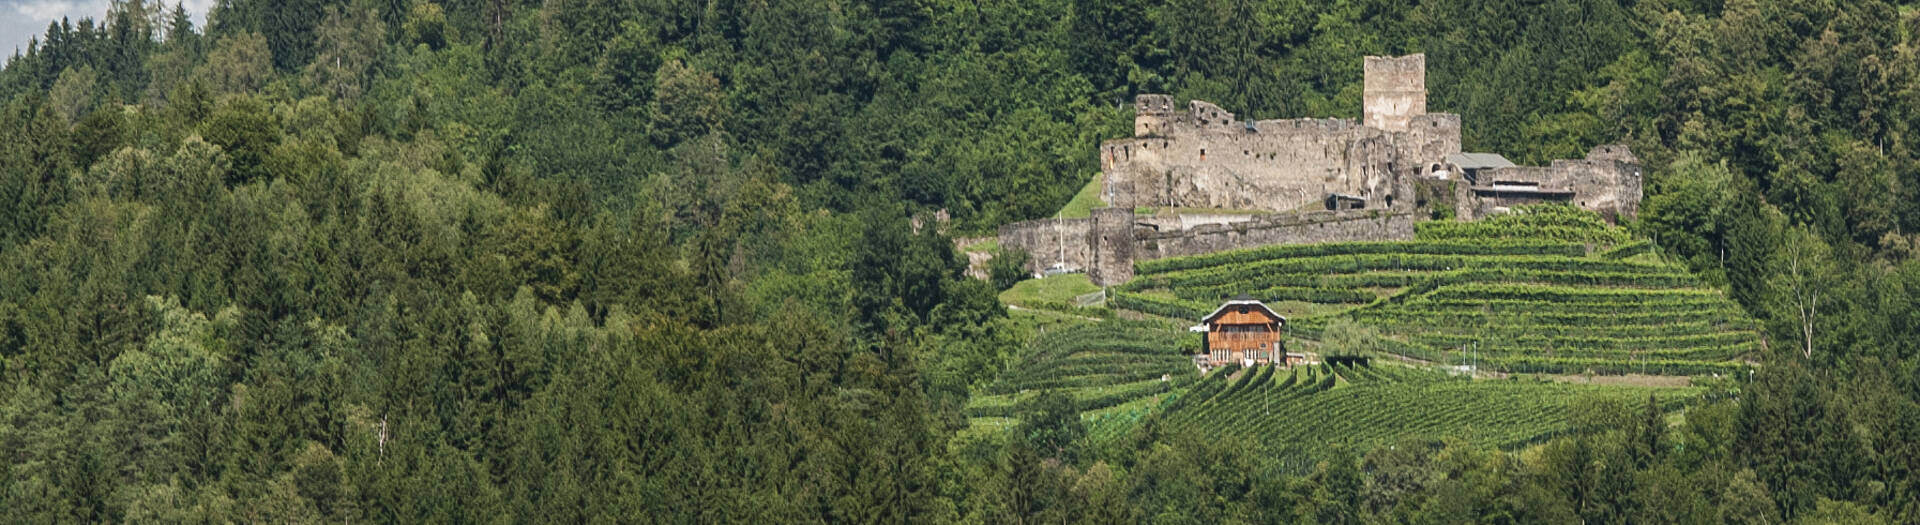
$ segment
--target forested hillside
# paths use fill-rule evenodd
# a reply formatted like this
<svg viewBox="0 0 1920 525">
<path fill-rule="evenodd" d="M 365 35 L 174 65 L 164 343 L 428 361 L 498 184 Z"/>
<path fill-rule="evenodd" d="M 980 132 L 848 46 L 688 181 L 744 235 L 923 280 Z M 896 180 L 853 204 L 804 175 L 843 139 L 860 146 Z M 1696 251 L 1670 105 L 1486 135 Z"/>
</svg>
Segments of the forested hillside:
<svg viewBox="0 0 1920 525">
<path fill-rule="evenodd" d="M 549 0 L 220 1 L 201 28 L 180 7 L 119 0 L 97 18 L 58 22 L 0 70 L 0 461 L 0 521 L 13 522 L 1306 522 L 1920 522 L 1920 315 L 1920 16 L 1907 2 L 1817 0 L 1463 1 L 994 0 L 766 1 Z M 986 282 L 968 279 L 950 238 L 1054 213 L 1088 182 L 1098 140 L 1126 134 L 1132 94 L 1153 91 L 1209 100 L 1253 118 L 1359 115 L 1361 55 L 1426 52 L 1431 109 L 1463 114 L 1466 148 L 1535 162 L 1622 140 L 1647 159 L 1648 200 L 1630 229 L 1762 321 L 1759 371 L 1677 414 L 1618 396 L 1571 408 L 1572 430 L 1531 449 L 1501 450 L 1467 437 L 1316 451 L 1315 465 L 1285 464 L 1239 436 L 1206 436 L 1150 419 L 1125 435 L 1089 440 L 1074 396 L 1048 391 L 1012 402 L 1013 432 L 967 437 L 969 393 L 987 389 L 1036 333 L 1034 318 L 1008 314 Z"/>
</svg>

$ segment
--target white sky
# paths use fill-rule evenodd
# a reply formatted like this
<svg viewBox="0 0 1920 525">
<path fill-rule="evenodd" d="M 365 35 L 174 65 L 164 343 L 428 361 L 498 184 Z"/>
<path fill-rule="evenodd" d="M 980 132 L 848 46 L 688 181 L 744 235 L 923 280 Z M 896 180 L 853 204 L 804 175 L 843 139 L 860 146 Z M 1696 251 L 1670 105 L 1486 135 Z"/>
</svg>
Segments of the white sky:
<svg viewBox="0 0 1920 525">
<path fill-rule="evenodd" d="M 76 23 L 83 18 L 92 18 L 98 23 L 104 20 L 109 4 L 109 0 L 0 0 L 0 61 L 5 61 L 14 55 L 16 50 L 23 53 L 31 38 L 43 37 L 49 23 L 65 17 Z M 216 0 L 183 0 L 184 6 L 193 16 L 197 30 L 204 31 L 205 13 Z M 175 2 L 180 0 L 165 0 L 169 9 Z"/>
</svg>

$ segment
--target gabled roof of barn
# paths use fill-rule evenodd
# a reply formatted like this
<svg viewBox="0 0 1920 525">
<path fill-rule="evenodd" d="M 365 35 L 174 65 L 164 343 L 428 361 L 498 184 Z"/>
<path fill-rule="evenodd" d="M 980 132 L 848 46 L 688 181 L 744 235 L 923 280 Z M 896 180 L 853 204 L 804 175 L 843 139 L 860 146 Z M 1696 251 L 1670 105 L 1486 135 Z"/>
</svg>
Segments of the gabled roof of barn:
<svg viewBox="0 0 1920 525">
<path fill-rule="evenodd" d="M 1227 301 L 1214 311 L 1200 319 L 1203 325 L 1217 319 L 1233 307 L 1245 305 L 1257 309 L 1274 318 L 1279 320 L 1283 326 L 1288 320 L 1275 312 L 1259 301 L 1246 294 L 1241 294 Z"/>
</svg>

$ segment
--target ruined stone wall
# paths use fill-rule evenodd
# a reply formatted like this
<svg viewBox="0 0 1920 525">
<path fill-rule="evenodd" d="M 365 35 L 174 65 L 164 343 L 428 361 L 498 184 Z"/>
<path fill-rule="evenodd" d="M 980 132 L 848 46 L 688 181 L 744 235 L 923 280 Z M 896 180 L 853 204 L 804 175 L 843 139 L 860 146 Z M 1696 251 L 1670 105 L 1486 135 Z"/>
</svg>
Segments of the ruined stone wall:
<svg viewBox="0 0 1920 525">
<path fill-rule="evenodd" d="M 1255 122 L 1251 129 L 1228 113 L 1195 102 L 1195 111 L 1182 118 L 1165 118 L 1151 125 L 1167 134 L 1105 141 L 1100 152 L 1106 183 L 1102 197 L 1115 207 L 1130 208 L 1148 206 L 1292 211 L 1319 202 L 1329 193 L 1343 193 L 1376 199 L 1370 206 L 1384 206 L 1384 196 L 1394 193 L 1393 160 L 1398 150 L 1392 138 L 1366 129 L 1349 120 L 1333 119 L 1264 120 Z"/>
<path fill-rule="evenodd" d="M 1430 165 L 1460 151 L 1460 116 L 1426 113 L 1423 54 L 1400 57 L 1365 57 L 1365 111 L 1362 119 L 1291 119 L 1242 121 L 1233 113 L 1205 101 L 1193 101 L 1178 109 L 1170 95 L 1150 94 L 1137 96 L 1134 137 L 1103 142 L 1100 155 L 1106 183 L 1101 197 L 1115 207 L 1179 207 L 1256 210 L 1286 212 L 1310 209 L 1333 193 L 1363 198 L 1368 209 L 1394 208 L 1393 200 L 1411 197 L 1411 177 L 1424 173 Z"/>
<path fill-rule="evenodd" d="M 1021 248 L 1032 254 L 1027 270 L 1038 273 L 1061 259 L 1061 248 L 1064 241 L 1065 263 L 1071 268 L 1084 269 L 1094 283 L 1105 286 L 1121 284 L 1133 277 L 1133 261 L 1200 254 L 1278 244 L 1392 240 L 1413 238 L 1416 214 L 1409 210 L 1344 210 L 1264 215 L 1233 223 L 1205 223 L 1189 228 L 1173 227 L 1180 221 L 1137 217 L 1127 208 L 1098 208 L 1086 219 L 1042 219 L 1001 226 L 998 237 L 1002 248 Z"/>
<path fill-rule="evenodd" d="M 1433 167 L 1444 162 L 1448 155 L 1461 152 L 1461 118 L 1458 114 L 1436 113 L 1423 115 L 1409 119 L 1409 126 L 1404 133 L 1389 134 L 1394 140 L 1396 157 L 1412 163 L 1405 172 L 1420 175 L 1430 174 Z"/>
<path fill-rule="evenodd" d="M 1643 190 L 1640 161 L 1624 145 L 1603 145 L 1590 150 L 1586 158 L 1574 160 L 1556 160 L 1546 167 L 1515 167 L 1490 170 L 1482 174 L 1477 184 L 1469 188 L 1469 200 L 1463 208 L 1462 219 L 1478 219 L 1513 206 L 1543 202 L 1563 202 L 1597 212 L 1612 222 L 1637 216 Z M 1519 185 L 1531 185 L 1541 189 L 1539 193 L 1497 191 L 1502 187 L 1513 187 Z"/>
<path fill-rule="evenodd" d="M 1457 203 L 1459 198 L 1456 192 L 1463 184 L 1458 180 L 1424 177 L 1415 179 L 1414 185 L 1415 205 L 1413 210 L 1417 217 L 1458 217 Z"/>
<path fill-rule="evenodd" d="M 1064 263 L 1068 268 L 1081 269 L 1088 268 L 1092 260 L 1087 237 L 1092 220 L 1085 218 L 1070 219 L 1040 219 L 1003 225 L 998 230 L 998 239 L 1002 250 L 1017 248 L 1027 251 L 1031 256 L 1026 268 L 1030 272 L 1039 272 L 1058 262 Z"/>
<path fill-rule="evenodd" d="M 1399 57 L 1384 57 L 1368 56 L 1364 58 L 1363 102 L 1363 121 L 1367 127 L 1395 132 L 1406 131 L 1410 126 L 1412 118 L 1426 114 L 1425 62 L 1423 53 Z"/>
<path fill-rule="evenodd" d="M 1209 224 L 1182 230 L 1136 230 L 1133 255 L 1136 260 L 1144 260 L 1211 253 L 1219 251 L 1282 244 L 1398 240 L 1413 239 L 1415 218 L 1412 212 L 1380 210 L 1339 210 L 1262 216 L 1246 222 L 1227 224 Z"/>
</svg>

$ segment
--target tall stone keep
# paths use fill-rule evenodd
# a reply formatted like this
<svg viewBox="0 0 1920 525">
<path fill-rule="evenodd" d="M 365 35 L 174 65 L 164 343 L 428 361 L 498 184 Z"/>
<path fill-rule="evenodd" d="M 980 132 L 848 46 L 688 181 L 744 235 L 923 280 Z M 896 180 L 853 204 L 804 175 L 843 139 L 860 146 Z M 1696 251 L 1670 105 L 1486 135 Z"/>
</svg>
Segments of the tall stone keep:
<svg viewBox="0 0 1920 525">
<path fill-rule="evenodd" d="M 1397 57 L 1384 57 L 1368 56 L 1364 58 L 1363 124 L 1368 127 L 1385 131 L 1398 132 L 1407 132 L 1412 119 L 1426 114 L 1425 60 L 1423 53 Z"/>
</svg>

